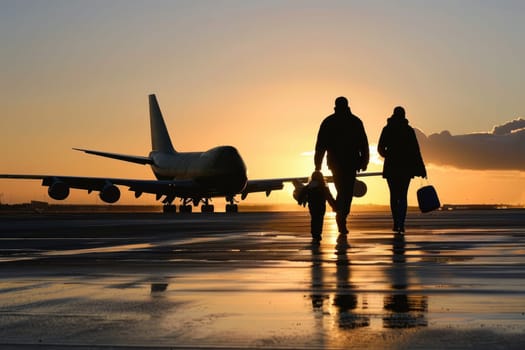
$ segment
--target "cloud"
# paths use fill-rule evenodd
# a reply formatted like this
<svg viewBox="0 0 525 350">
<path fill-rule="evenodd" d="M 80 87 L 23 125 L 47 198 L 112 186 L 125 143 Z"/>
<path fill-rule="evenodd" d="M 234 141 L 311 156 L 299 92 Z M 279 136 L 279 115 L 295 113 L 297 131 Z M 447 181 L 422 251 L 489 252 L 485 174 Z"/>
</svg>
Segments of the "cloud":
<svg viewBox="0 0 525 350">
<path fill-rule="evenodd" d="M 493 134 L 498 135 L 502 135 L 509 134 L 515 132 L 523 131 L 524 128 L 525 130 L 525 119 L 520 118 L 515 120 L 511 121 L 499 126 L 495 126 L 493 130 Z"/>
<path fill-rule="evenodd" d="M 492 132 L 457 135 L 453 135 L 448 131 L 443 131 L 438 134 L 433 134 L 427 137 L 424 133 L 415 128 L 425 163 L 448 166 L 465 169 L 484 170 L 514 170 L 525 171 L 525 119 L 520 118 L 495 127 Z"/>
</svg>

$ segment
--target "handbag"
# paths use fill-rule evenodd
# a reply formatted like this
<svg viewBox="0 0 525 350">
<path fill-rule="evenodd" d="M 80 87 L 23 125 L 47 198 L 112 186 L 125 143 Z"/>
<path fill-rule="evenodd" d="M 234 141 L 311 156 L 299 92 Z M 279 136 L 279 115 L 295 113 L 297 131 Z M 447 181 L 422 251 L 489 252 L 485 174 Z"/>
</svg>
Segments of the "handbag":
<svg viewBox="0 0 525 350">
<path fill-rule="evenodd" d="M 419 208 L 422 213 L 426 213 L 437 209 L 441 207 L 440 201 L 434 186 L 430 185 L 427 185 L 422 187 L 417 190 L 417 197 Z"/>
</svg>

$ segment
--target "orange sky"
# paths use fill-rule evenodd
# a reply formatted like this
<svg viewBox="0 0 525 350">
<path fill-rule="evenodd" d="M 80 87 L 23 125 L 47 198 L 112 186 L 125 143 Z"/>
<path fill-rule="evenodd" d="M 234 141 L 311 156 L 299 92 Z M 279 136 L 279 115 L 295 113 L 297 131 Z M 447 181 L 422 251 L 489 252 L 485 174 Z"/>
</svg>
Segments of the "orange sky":
<svg viewBox="0 0 525 350">
<path fill-rule="evenodd" d="M 348 96 L 353 112 L 362 118 L 371 144 L 376 144 L 381 130 L 395 105 L 404 105 L 410 123 L 428 135 L 447 130 L 453 135 L 466 135 L 476 132 L 489 133 L 496 127 L 524 115 L 522 94 L 525 71 L 521 59 L 525 53 L 522 36 L 525 26 L 519 15 L 525 8 L 520 2 L 489 3 L 446 1 L 432 4 L 413 1 L 343 2 L 331 1 L 277 1 L 253 2 L 220 0 L 216 1 L 129 2 L 123 1 L 3 3 L 0 8 L 0 43 L 4 49 L 0 61 L 3 68 L 0 129 L 1 173 L 152 178 L 148 167 L 89 156 L 70 149 L 80 147 L 147 156 L 150 148 L 147 94 L 156 93 L 177 151 L 196 151 L 227 143 L 238 148 L 248 166 L 250 179 L 309 175 L 313 169 L 313 158 L 303 154 L 312 151 L 320 121 L 332 111 L 335 96 Z M 494 203 L 525 204 L 525 172 L 519 168 L 470 170 L 427 163 L 430 182 L 437 187 L 443 203 Z M 1 201 L 12 203 L 35 199 L 53 202 L 37 181 L 0 180 Z M 369 194 L 355 203 L 388 204 L 388 191 L 383 179 L 368 180 Z M 269 200 L 259 195 L 249 195 L 249 202 L 290 202 L 289 190 L 272 194 Z M 101 203 L 97 195 L 73 190 L 69 202 Z M 154 197 L 145 195 L 138 201 L 123 191 L 122 203 L 154 203 Z M 409 202 L 414 205 L 418 179 L 411 186 Z M 380 164 L 373 164 L 368 170 L 380 170 Z"/>
</svg>

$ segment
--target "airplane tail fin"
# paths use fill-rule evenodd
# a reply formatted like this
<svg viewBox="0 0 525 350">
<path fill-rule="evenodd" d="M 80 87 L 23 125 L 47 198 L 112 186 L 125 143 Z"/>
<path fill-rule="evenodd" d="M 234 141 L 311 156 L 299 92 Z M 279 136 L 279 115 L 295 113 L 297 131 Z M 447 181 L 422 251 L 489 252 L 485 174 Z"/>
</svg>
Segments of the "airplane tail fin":
<svg viewBox="0 0 525 350">
<path fill-rule="evenodd" d="M 160 108 L 155 95 L 151 94 L 149 97 L 150 121 L 151 135 L 152 147 L 152 151 L 159 151 L 165 153 L 176 153 L 176 152 L 172 145 L 169 134 L 166 127 Z"/>
</svg>

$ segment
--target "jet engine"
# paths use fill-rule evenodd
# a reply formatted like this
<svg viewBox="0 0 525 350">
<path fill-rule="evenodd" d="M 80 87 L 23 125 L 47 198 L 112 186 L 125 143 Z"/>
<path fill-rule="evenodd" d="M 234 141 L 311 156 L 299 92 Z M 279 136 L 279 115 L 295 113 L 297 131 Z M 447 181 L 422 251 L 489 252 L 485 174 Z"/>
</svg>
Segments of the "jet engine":
<svg viewBox="0 0 525 350">
<path fill-rule="evenodd" d="M 57 180 L 56 179 L 48 188 L 48 195 L 52 198 L 56 200 L 63 200 L 67 198 L 70 192 L 69 186 L 65 183 L 61 181 Z"/>
<path fill-rule="evenodd" d="M 99 196 L 101 200 L 107 203 L 114 203 L 118 201 L 120 197 L 120 191 L 117 186 L 109 183 L 100 191 Z"/>
<path fill-rule="evenodd" d="M 367 192 L 367 188 L 366 184 L 362 181 L 356 179 L 355 181 L 354 188 L 353 196 L 356 197 L 363 197 Z"/>
</svg>

